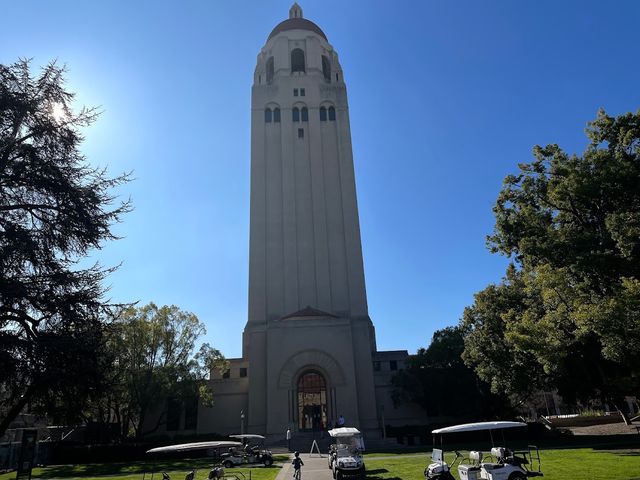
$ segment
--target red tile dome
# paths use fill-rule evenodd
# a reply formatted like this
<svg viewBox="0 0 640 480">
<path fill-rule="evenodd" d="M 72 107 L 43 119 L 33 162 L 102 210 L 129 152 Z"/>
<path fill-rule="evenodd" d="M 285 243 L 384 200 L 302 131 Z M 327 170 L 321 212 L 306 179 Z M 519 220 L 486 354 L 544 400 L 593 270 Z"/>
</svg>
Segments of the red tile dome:
<svg viewBox="0 0 640 480">
<path fill-rule="evenodd" d="M 276 26 L 269 35 L 268 40 L 270 39 L 279 33 L 290 30 L 294 30 L 298 29 L 311 31 L 319 35 L 327 41 L 327 38 L 323 31 L 314 23 L 304 18 L 290 18 L 283 21 Z"/>
</svg>

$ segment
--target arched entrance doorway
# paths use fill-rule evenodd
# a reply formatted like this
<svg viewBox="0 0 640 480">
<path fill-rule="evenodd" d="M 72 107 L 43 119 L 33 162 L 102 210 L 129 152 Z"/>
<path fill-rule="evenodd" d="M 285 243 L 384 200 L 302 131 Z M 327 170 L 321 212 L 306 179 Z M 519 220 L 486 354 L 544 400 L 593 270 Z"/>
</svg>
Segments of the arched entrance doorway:
<svg viewBox="0 0 640 480">
<path fill-rule="evenodd" d="M 326 381 L 323 375 L 317 371 L 313 370 L 305 371 L 298 379 L 297 386 L 298 422 L 298 427 L 299 431 L 317 431 L 326 428 L 328 416 L 327 407 L 327 394 Z"/>
</svg>

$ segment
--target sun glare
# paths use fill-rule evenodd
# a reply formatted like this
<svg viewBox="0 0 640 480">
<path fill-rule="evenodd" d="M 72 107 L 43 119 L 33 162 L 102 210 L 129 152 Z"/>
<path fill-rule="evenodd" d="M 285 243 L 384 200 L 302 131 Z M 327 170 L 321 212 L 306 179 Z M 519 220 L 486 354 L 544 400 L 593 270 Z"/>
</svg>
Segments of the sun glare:
<svg viewBox="0 0 640 480">
<path fill-rule="evenodd" d="M 53 104 L 51 109 L 51 113 L 53 117 L 56 122 L 60 122 L 66 118 L 66 114 L 62 103 L 57 102 Z"/>
</svg>

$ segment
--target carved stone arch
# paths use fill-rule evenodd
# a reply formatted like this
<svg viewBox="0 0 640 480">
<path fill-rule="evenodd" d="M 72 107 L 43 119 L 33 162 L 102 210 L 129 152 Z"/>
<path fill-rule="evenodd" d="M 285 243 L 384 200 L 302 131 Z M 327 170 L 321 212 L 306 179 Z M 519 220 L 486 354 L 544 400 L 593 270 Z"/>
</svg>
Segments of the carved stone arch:
<svg viewBox="0 0 640 480">
<path fill-rule="evenodd" d="M 285 363 L 281 369 L 278 378 L 278 387 L 284 389 L 295 389 L 297 377 L 302 371 L 311 370 L 316 368 L 327 375 L 326 381 L 333 386 L 345 384 L 345 376 L 341 366 L 334 358 L 325 352 L 318 350 L 306 350 L 297 353 L 290 357 Z"/>
</svg>

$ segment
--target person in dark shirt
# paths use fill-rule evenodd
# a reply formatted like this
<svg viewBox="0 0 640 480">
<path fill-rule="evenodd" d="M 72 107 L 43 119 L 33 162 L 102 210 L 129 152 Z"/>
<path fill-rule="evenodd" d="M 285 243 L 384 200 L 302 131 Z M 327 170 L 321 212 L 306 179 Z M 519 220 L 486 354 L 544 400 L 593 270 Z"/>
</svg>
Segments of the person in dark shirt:
<svg viewBox="0 0 640 480">
<path fill-rule="evenodd" d="M 301 471 L 301 467 L 305 464 L 299 456 L 299 452 L 296 451 L 292 463 L 294 467 L 294 478 L 300 478 Z"/>
</svg>

